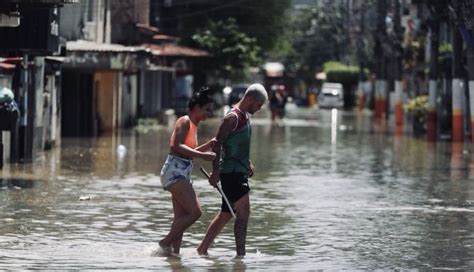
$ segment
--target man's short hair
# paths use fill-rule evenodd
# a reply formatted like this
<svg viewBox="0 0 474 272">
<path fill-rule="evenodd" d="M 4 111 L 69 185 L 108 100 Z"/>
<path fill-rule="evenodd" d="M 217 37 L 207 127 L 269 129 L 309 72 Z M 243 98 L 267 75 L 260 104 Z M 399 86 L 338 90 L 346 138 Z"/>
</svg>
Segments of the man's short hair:
<svg viewBox="0 0 474 272">
<path fill-rule="evenodd" d="M 250 97 L 255 99 L 256 100 L 264 102 L 268 100 L 268 95 L 263 85 L 256 83 L 251 85 L 247 88 L 247 89 L 244 95 L 244 97 Z"/>
</svg>

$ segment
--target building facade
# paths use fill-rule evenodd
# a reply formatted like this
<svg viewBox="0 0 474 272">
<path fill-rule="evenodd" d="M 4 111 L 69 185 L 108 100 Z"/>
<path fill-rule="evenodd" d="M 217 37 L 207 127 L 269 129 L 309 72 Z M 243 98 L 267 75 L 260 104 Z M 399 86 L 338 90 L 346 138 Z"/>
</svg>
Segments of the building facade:
<svg viewBox="0 0 474 272">
<path fill-rule="evenodd" d="M 0 46 L 0 58 L 3 58 L 1 71 L 3 79 L 0 83 L 2 88 L 11 88 L 14 95 L 14 103 L 18 105 L 19 117 L 6 129 L 2 130 L 0 149 L 2 151 L 0 165 L 3 166 L 3 161 L 14 162 L 31 162 L 39 152 L 58 144 L 60 137 L 60 110 L 59 99 L 61 91 L 59 83 L 60 79 L 60 65 L 63 59 L 58 56 L 60 53 L 59 24 L 60 19 L 59 12 L 62 7 L 80 2 L 76 0 L 47 0 L 39 1 L 17 0 L 4 0 L 0 9 L 0 35 L 2 42 Z M 0 122 L 2 126 L 11 121 L 0 117 Z M 8 70 L 7 77 L 4 70 Z"/>
</svg>

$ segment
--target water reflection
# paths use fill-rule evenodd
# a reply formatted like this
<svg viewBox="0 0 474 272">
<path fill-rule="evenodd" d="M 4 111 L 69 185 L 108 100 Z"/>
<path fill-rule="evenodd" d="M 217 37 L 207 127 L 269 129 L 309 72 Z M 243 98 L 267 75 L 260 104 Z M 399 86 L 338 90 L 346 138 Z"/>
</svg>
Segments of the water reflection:
<svg viewBox="0 0 474 272">
<path fill-rule="evenodd" d="M 170 194 L 161 189 L 158 174 L 167 153 L 171 128 L 162 127 L 144 132 L 125 131 L 118 135 L 108 135 L 95 139 L 62 139 L 62 148 L 46 154 L 32 165 L 9 166 L 2 173 L 0 197 L 2 227 L 0 231 L 0 268 L 5 269 L 123 269 L 138 270 L 145 269 L 178 271 L 201 270 L 249 271 L 259 269 L 279 270 L 340 269 L 372 270 L 377 269 L 447 269 L 470 270 L 473 266 L 473 225 L 474 216 L 472 176 L 474 161 L 469 144 L 429 143 L 423 140 L 374 132 L 370 118 L 343 111 L 301 109 L 288 113 L 288 117 L 277 124 L 271 122 L 265 112 L 253 119 L 252 158 L 257 168 L 256 174 L 251 180 L 251 201 L 252 209 L 248 237 L 248 256 L 243 260 L 234 259 L 234 242 L 231 223 L 226 227 L 210 250 L 210 257 L 204 258 L 197 255 L 194 249 L 203 237 L 206 227 L 220 207 L 220 198 L 196 168 L 193 174 L 194 186 L 203 206 L 203 216 L 186 234 L 180 258 L 155 255 L 157 240 L 167 232 L 172 216 Z M 205 121 L 200 128 L 200 141 L 215 135 L 219 120 Z M 116 152 L 120 144 L 128 150 L 123 157 Z M 197 165 L 211 168 L 208 163 L 196 161 Z"/>
<path fill-rule="evenodd" d="M 11 189 L 11 188 L 15 189 L 19 189 L 30 188 L 34 187 L 36 182 L 38 182 L 39 181 L 29 179 L 13 178 L 0 178 L 0 188 L 3 189 Z"/>
</svg>

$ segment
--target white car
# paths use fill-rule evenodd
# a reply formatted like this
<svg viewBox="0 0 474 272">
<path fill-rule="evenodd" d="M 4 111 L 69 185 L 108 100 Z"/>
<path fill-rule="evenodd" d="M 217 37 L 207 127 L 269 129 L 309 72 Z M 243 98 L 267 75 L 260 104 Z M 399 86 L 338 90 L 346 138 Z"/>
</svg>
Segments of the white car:
<svg viewBox="0 0 474 272">
<path fill-rule="evenodd" d="M 343 88 L 342 84 L 338 83 L 323 83 L 321 90 L 321 91 L 318 96 L 318 104 L 320 108 L 340 108 L 344 106 Z"/>
</svg>

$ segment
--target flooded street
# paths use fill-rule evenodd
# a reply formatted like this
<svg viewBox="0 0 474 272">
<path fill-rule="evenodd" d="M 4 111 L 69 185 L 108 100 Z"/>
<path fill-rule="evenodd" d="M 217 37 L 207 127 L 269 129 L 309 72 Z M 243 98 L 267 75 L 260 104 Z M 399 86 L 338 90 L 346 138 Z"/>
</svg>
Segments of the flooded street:
<svg viewBox="0 0 474 272">
<path fill-rule="evenodd" d="M 474 159 L 470 144 L 459 145 L 443 142 L 433 144 L 417 138 L 372 132 L 369 116 L 359 116 L 353 112 L 322 110 L 294 109 L 288 113 L 288 118 L 273 125 L 265 112 L 253 119 L 253 137 L 251 158 L 256 166 L 256 174 L 250 181 L 252 210 L 247 241 L 247 257 L 235 260 L 233 232 L 229 223 L 209 251 L 210 257 L 200 257 L 194 252 L 208 224 L 220 207 L 220 197 L 199 172 L 199 165 L 209 169 L 211 164 L 196 160 L 193 174 L 194 186 L 202 204 L 203 216 L 185 233 L 181 258 L 156 255 L 158 240 L 168 232 L 172 217 L 171 195 L 160 187 L 159 172 L 167 154 L 171 128 L 163 127 L 142 131 L 125 131 L 119 137 L 105 136 L 95 139 L 62 139 L 62 147 L 48 153 L 32 165 L 7 166 L 2 172 L 0 196 L 0 269 L 146 269 L 179 271 L 200 270 L 252 271 L 257 269 L 268 270 L 356 269 L 363 270 L 386 269 L 432 269 L 469 270 L 474 268 L 474 185 Z M 217 118 L 200 124 L 201 141 L 213 136 L 219 123 Z M 120 143 L 128 149 L 122 159 L 115 153 Z"/>
</svg>

